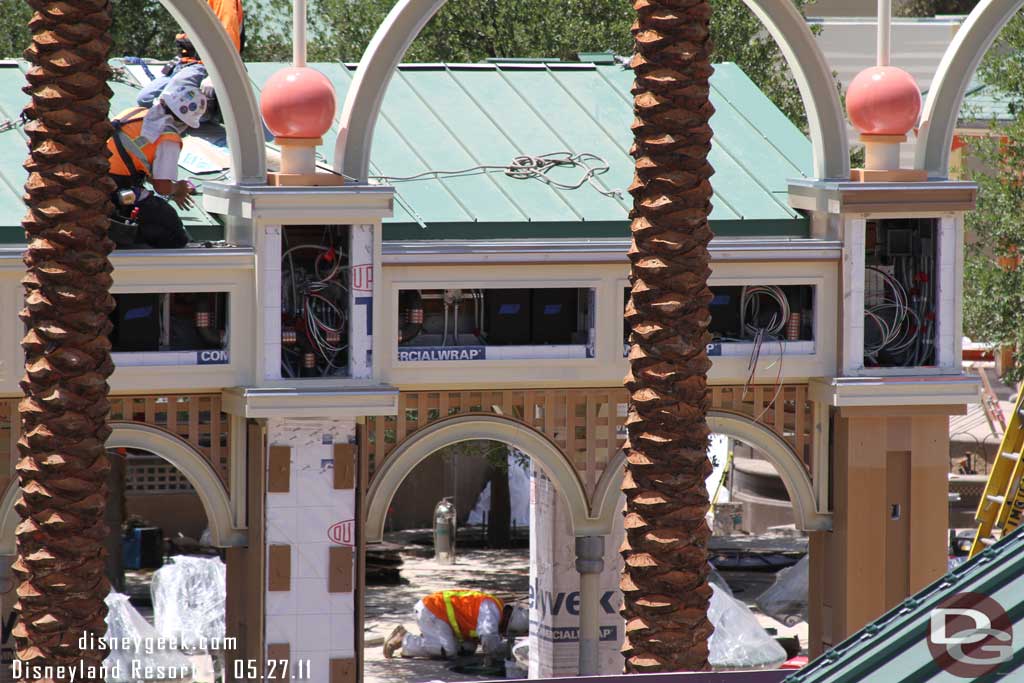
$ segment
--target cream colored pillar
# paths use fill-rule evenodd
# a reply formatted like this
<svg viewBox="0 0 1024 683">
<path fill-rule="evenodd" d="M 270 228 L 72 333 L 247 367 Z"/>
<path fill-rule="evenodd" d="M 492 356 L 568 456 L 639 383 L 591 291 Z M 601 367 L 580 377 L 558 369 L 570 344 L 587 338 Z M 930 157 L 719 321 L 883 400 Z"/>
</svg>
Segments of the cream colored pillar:
<svg viewBox="0 0 1024 683">
<path fill-rule="evenodd" d="M 833 530 L 811 533 L 809 593 L 810 649 L 812 656 L 828 649 L 945 573 L 948 518 L 948 415 L 964 411 L 961 406 L 860 406 L 835 409 L 832 418 L 832 476 Z"/>
</svg>

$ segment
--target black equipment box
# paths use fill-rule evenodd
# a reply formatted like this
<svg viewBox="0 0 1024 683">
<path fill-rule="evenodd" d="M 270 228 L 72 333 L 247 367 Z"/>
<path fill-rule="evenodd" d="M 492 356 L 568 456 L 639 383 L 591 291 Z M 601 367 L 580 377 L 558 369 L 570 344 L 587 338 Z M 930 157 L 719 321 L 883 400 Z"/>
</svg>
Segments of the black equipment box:
<svg viewBox="0 0 1024 683">
<path fill-rule="evenodd" d="M 556 289 L 533 289 L 532 312 L 532 344 L 555 344 L 564 345 L 573 343 L 573 337 L 577 329 L 577 322 L 579 290 L 574 288 L 560 288 Z"/>
<path fill-rule="evenodd" d="M 121 352 L 158 351 L 160 346 L 160 305 L 159 294 L 115 294 L 116 307 L 112 317 L 114 327 L 111 336 L 113 350 Z"/>
<path fill-rule="evenodd" d="M 493 289 L 485 291 L 486 335 L 486 343 L 493 346 L 512 345 L 525 345 L 530 343 L 530 289 Z"/>
</svg>

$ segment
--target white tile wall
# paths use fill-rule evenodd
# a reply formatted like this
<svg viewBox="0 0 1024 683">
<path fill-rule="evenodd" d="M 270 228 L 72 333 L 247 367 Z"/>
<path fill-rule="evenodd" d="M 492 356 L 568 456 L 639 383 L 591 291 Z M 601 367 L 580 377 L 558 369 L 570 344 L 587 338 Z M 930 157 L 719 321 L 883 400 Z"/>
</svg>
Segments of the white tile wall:
<svg viewBox="0 0 1024 683">
<path fill-rule="evenodd" d="M 259 258 L 263 314 L 264 362 L 264 379 L 280 379 L 281 327 L 280 317 L 281 297 L 280 279 L 281 275 L 281 226 L 267 226 L 259 248 Z"/>
<path fill-rule="evenodd" d="M 308 680 L 318 683 L 326 683 L 329 679 L 329 661 L 332 657 L 327 649 L 318 651 L 308 650 L 298 650 L 297 652 L 293 646 L 290 656 L 294 668 L 294 662 L 301 660 L 309 660 L 309 676 Z"/>
<path fill-rule="evenodd" d="M 297 635 L 297 619 L 299 618 L 294 615 L 276 615 L 267 620 L 266 633 L 266 642 L 271 644 L 286 643 L 293 643 L 298 642 Z"/>
<path fill-rule="evenodd" d="M 864 281 L 866 220 L 862 219 L 847 219 L 844 232 L 843 265 L 843 366 L 844 374 L 854 374 L 863 367 L 864 311 Z"/>
<path fill-rule="evenodd" d="M 328 575 L 328 554 L 329 542 L 299 543 L 295 544 L 297 555 L 297 564 L 292 568 L 293 576 L 303 579 L 325 579 Z"/>
<path fill-rule="evenodd" d="M 297 510 L 292 507 L 272 507 L 267 510 L 266 518 L 267 522 L 266 535 L 266 541 L 270 544 L 288 544 L 296 537 L 297 529 Z M 276 496 L 280 494 L 267 494 Z"/>
<path fill-rule="evenodd" d="M 353 657 L 355 650 L 355 620 L 354 597 L 352 593 L 334 594 L 328 592 L 329 530 L 333 524 L 355 518 L 355 495 L 353 490 L 334 490 L 333 485 L 333 444 L 351 442 L 355 431 L 354 421 L 324 420 L 271 420 L 268 429 L 269 444 L 292 447 L 289 493 L 267 493 L 267 542 L 291 545 L 291 591 L 267 593 L 267 643 L 289 643 L 292 661 L 310 659 L 312 681 L 327 681 L 330 658 Z"/>
<path fill-rule="evenodd" d="M 353 613 L 332 613 L 330 617 L 330 637 L 329 646 L 334 657 L 347 657 L 354 656 L 355 650 L 355 617 Z"/>
<path fill-rule="evenodd" d="M 940 366 L 951 370 L 960 371 L 957 350 L 959 349 L 958 338 L 962 333 L 957 314 L 957 300 L 962 294 L 961 290 L 962 274 L 957 267 L 957 258 L 959 235 L 957 219 L 951 215 L 940 218 L 938 236 L 938 257 L 939 267 L 936 279 L 937 317 L 937 359 Z"/>
<path fill-rule="evenodd" d="M 372 369 L 368 361 L 368 354 L 372 347 L 372 336 L 366 328 L 366 306 L 355 304 L 355 300 L 374 296 L 374 291 L 357 291 L 353 289 L 350 293 L 350 309 L 352 313 L 350 317 L 350 371 L 353 378 L 368 378 L 372 376 Z M 373 227 L 369 225 L 356 225 L 352 227 L 350 247 L 352 266 L 374 266 L 374 242 Z"/>
</svg>

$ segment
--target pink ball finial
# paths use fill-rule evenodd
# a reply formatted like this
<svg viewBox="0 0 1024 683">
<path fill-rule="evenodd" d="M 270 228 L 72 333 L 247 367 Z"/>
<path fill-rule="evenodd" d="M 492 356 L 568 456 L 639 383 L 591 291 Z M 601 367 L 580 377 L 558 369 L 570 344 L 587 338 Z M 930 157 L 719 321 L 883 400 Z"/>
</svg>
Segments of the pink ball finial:
<svg viewBox="0 0 1024 683">
<path fill-rule="evenodd" d="M 334 88 L 326 76 L 312 67 L 285 67 L 272 75 L 263 88 L 260 104 L 261 113 L 268 128 L 277 138 L 320 138 L 328 131 L 333 121 L 336 108 L 336 100 Z"/>
<path fill-rule="evenodd" d="M 875 66 L 862 71 L 851 81 L 846 94 L 846 106 L 850 121 L 862 134 L 875 135 L 904 135 L 916 125 L 922 106 L 920 91 L 913 77 L 904 70 L 890 66 Z"/>
</svg>

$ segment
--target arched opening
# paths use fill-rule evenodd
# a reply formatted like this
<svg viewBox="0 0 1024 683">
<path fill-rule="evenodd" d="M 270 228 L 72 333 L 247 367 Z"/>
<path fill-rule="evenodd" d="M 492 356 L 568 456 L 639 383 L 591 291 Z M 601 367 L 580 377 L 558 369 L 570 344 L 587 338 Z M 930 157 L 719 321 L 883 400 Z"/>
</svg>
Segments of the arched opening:
<svg viewBox="0 0 1024 683">
<path fill-rule="evenodd" d="M 224 594 L 224 548 L 246 545 L 246 531 L 233 526 L 228 496 L 218 474 L 200 452 L 183 440 L 159 428 L 137 423 L 115 422 L 107 445 L 112 467 L 110 482 L 111 494 L 106 521 L 110 527 L 107 572 L 115 592 L 125 596 L 117 609 L 135 609 L 151 626 L 162 620 L 168 633 L 189 633 L 192 626 L 175 607 L 161 609 L 177 600 L 178 581 L 165 571 L 163 582 L 151 593 L 154 576 L 167 561 L 210 576 L 219 585 L 201 585 L 194 593 Z M 0 499 L 0 614 L 7 625 L 15 599 L 9 568 L 16 554 L 15 529 L 21 520 L 13 507 L 21 492 L 14 478 Z M 187 664 L 189 660 L 182 654 L 178 664 Z"/>
<path fill-rule="evenodd" d="M 375 34 L 363 55 L 342 109 L 334 156 L 335 170 L 364 181 L 368 176 L 373 134 L 385 93 L 393 74 L 411 44 L 446 0 L 401 0 L 393 8 Z M 843 111 L 831 72 L 804 18 L 790 2 L 781 3 L 770 0 L 744 0 L 778 44 L 798 86 L 807 114 L 809 131 L 813 146 L 814 175 L 820 178 L 846 178 L 849 174 L 849 159 L 846 127 Z"/>
<path fill-rule="evenodd" d="M 379 542 L 383 537 L 388 507 L 401 484 L 412 470 L 429 456 L 447 446 L 468 441 L 498 441 L 529 456 L 557 486 L 571 512 L 575 532 L 577 537 L 602 532 L 601 521 L 591 516 L 587 495 L 575 469 L 558 447 L 545 437 L 519 422 L 498 416 L 483 416 L 472 415 L 452 418 L 434 424 L 417 432 L 391 453 L 372 479 L 366 498 L 366 532 L 368 542 Z"/>
<path fill-rule="evenodd" d="M 831 528 L 830 515 L 819 511 L 811 480 L 801 460 L 781 436 L 745 416 L 713 409 L 707 419 L 713 435 L 709 447 L 709 456 L 717 467 L 706 483 L 712 501 L 713 536 L 709 548 L 718 605 L 711 612 L 724 611 L 729 603 L 734 626 L 745 618 L 782 636 L 786 651 L 755 648 L 745 652 L 743 644 L 730 647 L 712 642 L 712 661 L 717 667 L 738 668 L 750 657 L 767 657 L 757 665 L 779 664 L 783 657 L 805 652 L 809 642 L 808 605 L 809 532 Z M 625 454 L 620 452 L 600 480 L 594 508 L 611 525 L 619 522 L 624 499 L 620 492 Z M 728 594 L 729 602 L 719 594 L 719 587 Z M 727 638 L 728 628 L 715 638 Z"/>
<path fill-rule="evenodd" d="M 484 591 L 521 606 L 524 612 L 532 605 L 557 603 L 561 619 L 587 598 L 580 594 L 580 579 L 575 566 L 576 552 L 569 538 L 592 533 L 597 527 L 590 515 L 586 494 L 574 467 L 551 441 L 523 424 L 500 416 L 473 415 L 450 418 L 418 431 L 388 456 L 372 482 L 367 498 L 367 538 L 386 543 L 368 550 L 367 566 L 393 566 L 401 557 L 401 575 L 407 584 L 368 586 L 366 625 L 375 638 L 387 639 L 395 623 L 416 623 L 413 634 L 430 632 L 423 619 L 432 620 L 416 603 L 434 591 L 471 589 Z M 386 661 L 379 649 L 367 650 L 364 662 L 366 680 L 446 680 L 455 673 L 484 677 L 493 673 L 484 666 L 482 652 L 447 663 L 421 658 L 429 653 L 419 641 L 403 642 L 403 654 L 415 656 Z M 460 523 L 453 567 L 435 559 L 434 537 L 429 529 L 400 530 L 414 520 L 431 523 L 434 516 L 423 518 L 445 495 L 460 494 L 456 511 Z M 492 547 L 495 519 L 484 514 L 492 509 L 486 500 L 495 492 L 498 478 L 485 470 L 499 466 L 508 485 L 508 525 L 515 524 L 509 548 Z M 518 634 L 525 642 L 530 634 L 525 630 Z M 534 622 L 529 628 L 535 632 L 541 625 Z M 487 530 L 479 527 L 486 518 Z"/>
<path fill-rule="evenodd" d="M 200 0 L 159 0 L 190 37 L 202 58 L 213 81 L 222 115 L 229 148 L 233 182 L 240 185 L 262 185 L 266 183 L 266 164 L 262 122 L 244 64 L 207 2 Z"/>
<path fill-rule="evenodd" d="M 708 412 L 708 423 L 712 433 L 723 435 L 754 446 L 776 469 L 789 495 L 797 528 L 806 531 L 831 529 L 831 515 L 820 510 L 810 477 L 801 461 L 786 441 L 773 431 L 747 417 L 724 411 L 713 410 Z M 594 497 L 594 511 L 606 530 L 612 529 L 620 509 L 618 504 L 623 473 L 624 453 L 620 452 L 606 470 L 598 484 Z"/>
<path fill-rule="evenodd" d="M 116 422 L 111 424 L 113 431 L 107 443 L 109 449 L 131 449 L 156 454 L 179 470 L 193 487 L 201 502 L 208 522 L 211 544 L 218 547 L 245 546 L 246 538 L 245 530 L 234 528 L 228 496 L 216 472 L 203 456 L 189 444 L 161 429 L 141 424 Z M 13 555 L 15 551 L 14 531 L 20 519 L 13 506 L 19 495 L 17 480 L 13 480 L 0 501 L 0 555 Z"/>
<path fill-rule="evenodd" d="M 968 16 L 945 51 L 924 104 L 915 149 L 915 168 L 926 170 L 930 177 L 943 178 L 948 176 L 951 145 L 966 91 L 982 59 L 1003 28 L 1024 4 L 1024 0 L 981 0 Z"/>
<path fill-rule="evenodd" d="M 364 626 L 371 639 L 386 639 L 398 625 L 405 625 L 413 637 L 403 640 L 399 658 L 386 659 L 381 648 L 366 648 L 364 655 L 364 678 L 369 681 L 400 680 L 462 680 L 465 675 L 487 678 L 503 673 L 503 663 L 488 664 L 485 659 L 494 641 L 481 635 L 479 648 L 463 647 L 452 660 L 439 659 L 437 648 L 446 646 L 438 637 L 434 613 L 422 606 L 428 595 L 450 590 L 478 590 L 497 597 L 501 602 L 528 608 L 531 584 L 531 562 L 544 552 L 537 550 L 533 527 L 531 457 L 497 440 L 466 440 L 440 448 L 412 469 L 389 504 L 383 543 L 368 547 Z M 436 512 L 449 505 L 454 525 L 435 523 Z"/>
</svg>

